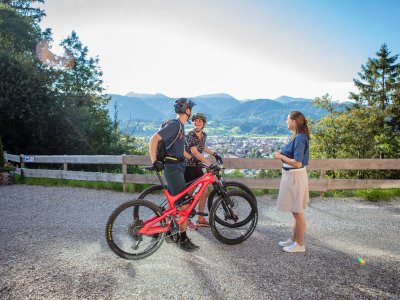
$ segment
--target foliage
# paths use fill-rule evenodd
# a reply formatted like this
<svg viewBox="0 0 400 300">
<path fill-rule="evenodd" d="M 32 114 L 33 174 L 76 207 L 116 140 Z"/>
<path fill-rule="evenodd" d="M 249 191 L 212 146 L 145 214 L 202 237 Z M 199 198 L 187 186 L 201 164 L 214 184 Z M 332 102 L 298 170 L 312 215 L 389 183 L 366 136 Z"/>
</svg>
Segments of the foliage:
<svg viewBox="0 0 400 300">
<path fill-rule="evenodd" d="M 0 119 L 1 136 L 5 142 L 4 147 L 8 152 L 20 154 L 125 154 L 137 153 L 135 139 L 125 134 L 121 134 L 110 118 L 105 107 L 110 98 L 104 94 L 102 76 L 98 58 L 89 57 L 87 48 L 82 44 L 75 31 L 60 43 L 66 54 L 60 57 L 51 53 L 51 29 L 42 32 L 38 23 L 45 12 L 32 7 L 37 1 L 18 0 L 20 1 L 1 1 L 0 8 Z"/>
<path fill-rule="evenodd" d="M 3 172 L 11 172 L 15 171 L 16 168 L 12 164 L 8 162 L 9 163 L 7 163 L 2 166 L 0 166 L 0 173 Z"/>
<path fill-rule="evenodd" d="M 367 63 L 362 66 L 362 72 L 358 73 L 360 79 L 354 79 L 354 83 L 361 93 L 351 93 L 350 98 L 355 100 L 356 104 L 354 109 L 366 107 L 371 109 L 371 114 L 375 119 L 373 126 L 375 126 L 379 132 L 369 136 L 373 138 L 376 157 L 385 158 L 399 158 L 398 143 L 400 132 L 400 64 L 396 63 L 398 55 L 390 56 L 391 52 L 388 49 L 386 44 L 383 44 L 378 52 L 376 52 L 376 58 L 368 58 Z"/>
<path fill-rule="evenodd" d="M 341 137 L 339 131 L 341 129 L 338 123 L 338 119 L 341 114 L 335 109 L 339 106 L 338 102 L 333 102 L 331 97 L 327 94 L 319 98 L 314 98 L 314 106 L 326 109 L 328 111 L 328 115 L 321 119 L 313 126 L 313 142 L 310 144 L 311 152 L 314 158 L 322 158 L 326 157 L 333 158 L 338 158 L 339 154 L 337 152 L 340 147 L 337 146 L 341 144 Z"/>
<path fill-rule="evenodd" d="M 376 54 L 378 58 L 368 58 L 367 63 L 363 66 L 358 79 L 354 79 L 354 83 L 359 90 L 359 93 L 350 93 L 350 98 L 355 101 L 354 105 L 348 107 L 344 110 L 335 109 L 339 103 L 334 103 L 328 95 L 315 99 L 313 104 L 326 110 L 330 113 L 314 124 L 311 147 L 311 154 L 313 158 L 356 158 L 360 159 L 373 158 L 399 158 L 400 154 L 398 150 L 400 145 L 400 65 L 396 63 L 398 55 L 390 56 L 390 52 L 384 43 Z M 334 171 L 333 176 L 339 175 L 350 178 L 356 177 L 361 178 L 377 177 L 382 178 L 400 178 L 400 171 L 385 172 L 379 171 L 342 172 Z"/>
<path fill-rule="evenodd" d="M 0 137 L 0 167 L 2 167 L 4 165 L 5 161 L 4 153 L 3 151 L 3 147 L 2 142 Z"/>
<path fill-rule="evenodd" d="M 281 170 L 261 170 L 257 172 L 256 177 L 257 178 L 261 179 L 264 178 L 280 178 L 281 176 Z"/>
<path fill-rule="evenodd" d="M 15 170 L 15 167 L 10 163 L 5 163 L 5 160 L 1 138 L 0 139 L 0 173 L 3 172 L 11 172 Z"/>
<path fill-rule="evenodd" d="M 389 106 L 394 104 L 395 93 L 399 86 L 399 75 L 400 65 L 395 63 L 398 57 L 398 55 L 391 56 L 386 44 L 383 44 L 378 52 L 376 52 L 377 58 L 368 58 L 367 63 L 362 66 L 362 71 L 358 73 L 360 79 L 353 79 L 355 86 L 359 89 L 360 93 L 350 93 L 350 98 L 355 100 L 357 105 L 360 106 L 376 107 L 380 110 L 386 110 Z"/>
<path fill-rule="evenodd" d="M 243 172 L 240 170 L 236 169 L 231 172 L 232 173 L 227 174 L 227 177 L 234 178 L 244 178 L 245 176 Z"/>
<path fill-rule="evenodd" d="M 39 3 L 44 3 L 44 0 L 1 0 L 0 3 L 1 3 L 10 7 L 16 10 L 17 12 L 23 16 L 29 17 L 36 21 L 40 21 L 45 15 L 45 13 L 42 9 L 35 7 L 33 7 L 34 4 Z"/>
</svg>

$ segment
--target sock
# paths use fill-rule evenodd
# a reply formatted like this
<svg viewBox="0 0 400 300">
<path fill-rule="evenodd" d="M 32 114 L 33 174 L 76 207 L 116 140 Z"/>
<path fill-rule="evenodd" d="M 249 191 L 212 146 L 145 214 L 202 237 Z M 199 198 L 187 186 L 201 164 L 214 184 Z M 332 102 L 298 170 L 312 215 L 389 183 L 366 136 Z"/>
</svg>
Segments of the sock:
<svg viewBox="0 0 400 300">
<path fill-rule="evenodd" d="M 186 231 L 182 232 L 180 234 L 180 241 L 182 242 L 187 239 Z"/>
</svg>

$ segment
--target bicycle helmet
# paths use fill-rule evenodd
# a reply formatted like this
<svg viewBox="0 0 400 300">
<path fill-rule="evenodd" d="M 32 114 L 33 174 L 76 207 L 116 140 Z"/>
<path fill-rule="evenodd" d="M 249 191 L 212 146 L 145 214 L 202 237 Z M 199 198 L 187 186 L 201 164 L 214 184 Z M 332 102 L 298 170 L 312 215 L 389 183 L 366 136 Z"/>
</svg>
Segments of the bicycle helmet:
<svg viewBox="0 0 400 300">
<path fill-rule="evenodd" d="M 201 119 L 204 123 L 205 125 L 207 120 L 205 114 L 198 112 L 194 114 L 193 113 L 192 120 L 194 123 L 195 119 Z"/>
<path fill-rule="evenodd" d="M 189 108 L 193 108 L 194 105 L 196 105 L 193 101 L 186 98 L 180 98 L 176 100 L 174 104 L 175 112 L 178 113 L 186 113 L 186 109 Z"/>
</svg>

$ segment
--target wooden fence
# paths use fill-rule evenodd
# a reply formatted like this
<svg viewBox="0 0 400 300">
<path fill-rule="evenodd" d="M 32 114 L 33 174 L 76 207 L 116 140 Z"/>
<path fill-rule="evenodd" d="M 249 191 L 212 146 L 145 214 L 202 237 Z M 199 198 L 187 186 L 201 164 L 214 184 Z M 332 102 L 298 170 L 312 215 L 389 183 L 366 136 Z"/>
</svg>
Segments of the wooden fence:
<svg viewBox="0 0 400 300">
<path fill-rule="evenodd" d="M 131 155 L 120 155 L 116 156 L 104 155 L 56 155 L 52 156 L 34 155 L 16 155 L 5 153 L 5 160 L 18 163 L 17 173 L 26 177 L 70 179 L 78 180 L 119 182 L 123 183 L 125 192 L 127 183 L 137 183 L 158 184 L 159 182 L 156 175 L 148 174 L 128 174 L 127 169 L 127 165 L 150 165 L 150 158 L 147 156 Z M 317 179 L 309 179 L 309 186 L 311 191 L 319 191 L 322 193 L 328 190 L 363 189 L 372 188 L 400 188 L 400 180 L 383 179 L 338 179 L 326 178 L 326 171 L 333 170 L 400 170 L 400 159 L 311 159 L 307 168 L 310 171 L 319 171 L 321 176 Z M 227 169 L 234 169 L 277 170 L 281 169 L 281 160 L 273 159 L 247 158 L 224 158 L 224 167 Z M 102 164 L 121 165 L 121 173 L 118 174 L 112 173 L 68 171 L 68 164 L 93 164 L 98 165 Z M 280 179 L 234 178 L 234 180 L 245 184 L 252 188 L 269 189 L 278 189 L 279 185 Z M 45 164 L 58 164 L 62 165 L 62 170 L 35 169 L 27 168 L 27 165 L 36 163 Z"/>
</svg>

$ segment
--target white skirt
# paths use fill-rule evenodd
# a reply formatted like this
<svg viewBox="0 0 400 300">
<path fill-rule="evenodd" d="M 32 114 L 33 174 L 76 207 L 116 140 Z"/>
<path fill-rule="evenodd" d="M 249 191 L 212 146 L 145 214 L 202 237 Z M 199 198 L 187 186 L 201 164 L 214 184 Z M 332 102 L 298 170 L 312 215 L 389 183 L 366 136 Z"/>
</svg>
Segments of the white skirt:
<svg viewBox="0 0 400 300">
<path fill-rule="evenodd" d="M 309 190 L 307 172 L 305 167 L 300 169 L 295 169 L 287 171 L 282 168 L 282 176 L 280 184 L 279 193 L 277 201 L 277 209 L 281 211 L 290 212 L 303 212 L 307 205 L 310 200 L 309 197 Z"/>
</svg>

